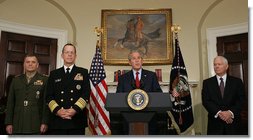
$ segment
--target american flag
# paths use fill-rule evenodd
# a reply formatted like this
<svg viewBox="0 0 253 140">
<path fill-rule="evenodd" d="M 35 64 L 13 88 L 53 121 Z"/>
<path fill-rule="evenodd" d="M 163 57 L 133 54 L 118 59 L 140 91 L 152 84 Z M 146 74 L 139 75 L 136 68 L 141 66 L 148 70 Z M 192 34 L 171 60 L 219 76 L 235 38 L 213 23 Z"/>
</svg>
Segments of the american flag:
<svg viewBox="0 0 253 140">
<path fill-rule="evenodd" d="M 104 68 L 103 61 L 101 57 L 101 52 L 98 46 L 97 45 L 95 55 L 93 58 L 89 74 L 90 80 L 91 90 L 88 110 L 88 124 L 91 131 L 93 135 L 105 135 L 110 133 L 110 124 L 109 113 L 105 108 L 106 97 L 108 92 L 108 88 L 106 83 L 105 80 L 106 76 Z"/>
</svg>

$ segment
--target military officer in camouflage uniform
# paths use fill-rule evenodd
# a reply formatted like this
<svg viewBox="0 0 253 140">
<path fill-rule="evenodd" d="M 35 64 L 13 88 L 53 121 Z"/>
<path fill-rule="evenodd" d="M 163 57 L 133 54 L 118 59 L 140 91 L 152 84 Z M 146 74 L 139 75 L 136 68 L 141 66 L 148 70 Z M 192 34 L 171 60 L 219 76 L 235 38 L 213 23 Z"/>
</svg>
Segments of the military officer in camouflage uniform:
<svg viewBox="0 0 253 140">
<path fill-rule="evenodd" d="M 47 95 L 46 99 L 51 112 L 49 124 L 49 134 L 58 135 L 85 135 L 85 128 L 87 125 L 86 105 L 87 105 L 90 94 L 90 85 L 88 75 L 88 70 L 75 65 L 76 53 L 76 47 L 72 44 L 66 44 L 63 48 L 61 55 L 64 61 L 64 66 L 51 72 L 48 81 L 47 91 Z"/>
<path fill-rule="evenodd" d="M 6 117 L 5 120 L 7 134 L 38 134 L 45 133 L 47 129 L 47 123 L 48 119 L 49 111 L 45 103 L 45 99 L 44 94 L 46 87 L 48 77 L 41 74 L 37 72 L 38 67 L 39 65 L 37 57 L 33 55 L 27 55 L 24 59 L 24 67 L 25 73 L 15 77 L 12 82 L 10 88 L 8 96 Z"/>
</svg>

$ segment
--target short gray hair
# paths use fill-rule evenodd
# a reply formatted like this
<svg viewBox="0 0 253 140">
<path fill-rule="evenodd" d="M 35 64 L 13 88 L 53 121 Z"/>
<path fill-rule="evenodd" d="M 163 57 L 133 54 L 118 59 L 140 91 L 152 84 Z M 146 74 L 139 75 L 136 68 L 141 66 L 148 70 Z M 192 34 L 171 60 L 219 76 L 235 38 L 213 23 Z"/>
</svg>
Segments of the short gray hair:
<svg viewBox="0 0 253 140">
<path fill-rule="evenodd" d="M 223 56 L 217 56 L 213 59 L 216 60 L 218 58 L 222 59 L 224 63 L 228 65 L 228 60 Z"/>
<path fill-rule="evenodd" d="M 134 53 L 139 53 L 142 59 L 143 59 L 143 54 L 144 56 L 143 52 L 137 49 L 135 50 L 131 50 L 129 54 L 128 53 L 128 58 L 129 62 L 132 58 L 131 54 L 132 55 Z"/>
</svg>

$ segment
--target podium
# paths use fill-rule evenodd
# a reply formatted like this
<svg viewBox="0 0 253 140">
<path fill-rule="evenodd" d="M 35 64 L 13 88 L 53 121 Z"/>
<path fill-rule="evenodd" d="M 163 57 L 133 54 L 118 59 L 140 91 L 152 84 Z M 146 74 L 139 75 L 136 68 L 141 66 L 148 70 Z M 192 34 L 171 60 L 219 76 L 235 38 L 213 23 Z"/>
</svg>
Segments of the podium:
<svg viewBox="0 0 253 140">
<path fill-rule="evenodd" d="M 121 114 L 127 121 L 129 125 L 129 135 L 148 135 L 148 124 L 149 122 L 156 113 L 165 113 L 166 111 L 170 111 L 172 107 L 172 104 L 170 98 L 170 94 L 168 93 L 154 92 L 149 92 L 151 93 L 147 93 L 149 97 L 149 102 L 147 106 L 142 110 L 137 111 L 130 108 L 127 102 L 127 99 L 128 93 L 111 93 L 107 94 L 105 107 L 110 113 L 117 114 Z"/>
</svg>

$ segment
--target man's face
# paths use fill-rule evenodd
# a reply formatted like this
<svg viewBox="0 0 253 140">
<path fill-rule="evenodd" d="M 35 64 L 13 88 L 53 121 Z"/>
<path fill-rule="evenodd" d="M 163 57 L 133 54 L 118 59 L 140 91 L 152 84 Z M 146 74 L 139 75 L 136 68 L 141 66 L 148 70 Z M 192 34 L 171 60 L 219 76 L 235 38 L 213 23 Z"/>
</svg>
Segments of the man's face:
<svg viewBox="0 0 253 140">
<path fill-rule="evenodd" d="M 75 63 L 76 55 L 76 53 L 74 47 L 70 45 L 68 45 L 64 47 L 64 51 L 62 53 L 62 55 L 61 55 L 64 61 L 64 65 L 65 64 L 71 65 Z"/>
<path fill-rule="evenodd" d="M 37 59 L 35 59 L 37 58 L 33 56 L 31 57 L 26 57 L 24 61 L 24 68 L 26 72 L 33 72 L 37 71 L 39 64 Z"/>
<path fill-rule="evenodd" d="M 222 58 L 217 57 L 214 61 L 214 70 L 217 75 L 222 76 L 225 74 L 228 68 L 228 65 L 226 64 Z"/>
<path fill-rule="evenodd" d="M 143 59 L 142 59 L 140 54 L 137 52 L 135 52 L 131 54 L 132 58 L 133 59 L 129 60 L 129 64 L 131 65 L 134 70 L 139 71 L 137 70 L 141 69 L 143 63 Z"/>
</svg>

